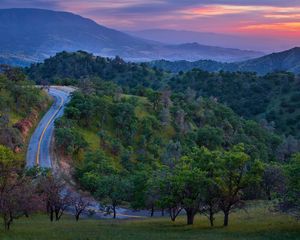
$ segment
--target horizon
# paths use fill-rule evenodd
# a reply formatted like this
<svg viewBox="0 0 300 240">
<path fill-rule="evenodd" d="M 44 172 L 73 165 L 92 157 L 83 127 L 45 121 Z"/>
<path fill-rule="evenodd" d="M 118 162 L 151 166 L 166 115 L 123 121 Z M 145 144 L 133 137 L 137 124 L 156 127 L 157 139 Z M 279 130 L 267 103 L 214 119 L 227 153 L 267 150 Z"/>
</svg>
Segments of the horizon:
<svg viewBox="0 0 300 240">
<path fill-rule="evenodd" d="M 138 31 L 152 29 L 162 29 L 179 30 L 198 32 L 205 32 L 238 36 L 243 36 L 260 39 L 267 39 L 272 38 L 276 41 L 289 42 L 296 41 L 298 44 L 297 38 L 300 37 L 300 2 L 295 0 L 287 2 L 276 0 L 251 1 L 233 0 L 209 0 L 201 1 L 189 0 L 184 2 L 171 0 L 157 0 L 149 2 L 142 0 L 128 0 L 124 1 L 118 0 L 113 1 L 77 0 L 64 1 L 56 0 L 29 0 L 25 1 L 17 0 L 0 0 L 0 9 L 13 8 L 34 8 L 70 12 L 89 18 L 102 25 L 123 31 Z"/>
</svg>

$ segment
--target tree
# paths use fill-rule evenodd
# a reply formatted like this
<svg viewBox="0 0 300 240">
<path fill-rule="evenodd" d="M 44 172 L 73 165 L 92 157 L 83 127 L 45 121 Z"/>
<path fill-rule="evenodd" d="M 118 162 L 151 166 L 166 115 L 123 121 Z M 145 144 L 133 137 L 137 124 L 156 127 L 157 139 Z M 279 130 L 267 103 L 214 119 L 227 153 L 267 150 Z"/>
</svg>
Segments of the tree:
<svg viewBox="0 0 300 240">
<path fill-rule="evenodd" d="M 296 139 L 296 138 L 292 136 L 288 136 L 277 149 L 277 158 L 283 162 L 287 160 L 294 154 L 300 151 L 300 141 Z"/>
<path fill-rule="evenodd" d="M 118 103 L 113 110 L 113 115 L 115 123 L 117 137 L 121 137 L 125 140 L 127 144 L 129 144 L 133 137 L 136 131 L 137 125 L 137 119 L 135 115 L 135 109 L 133 105 L 129 103 Z"/>
<path fill-rule="evenodd" d="M 176 168 L 172 180 L 174 185 L 178 190 L 179 195 L 181 196 L 182 208 L 184 208 L 187 216 L 187 224 L 191 226 L 194 222 L 194 218 L 196 214 L 199 210 L 201 208 L 204 190 L 206 184 L 206 180 L 205 173 L 199 168 L 195 164 L 194 159 L 186 156 L 181 159 L 181 161 Z"/>
<path fill-rule="evenodd" d="M 224 214 L 224 226 L 228 226 L 229 220 L 229 215 L 233 209 L 238 208 L 242 206 L 242 190 L 248 186 L 256 183 L 260 181 L 263 168 L 262 164 L 259 160 L 251 161 L 250 157 L 244 151 L 244 146 L 241 144 L 235 146 L 230 150 L 221 152 L 218 157 L 218 163 L 220 166 L 220 176 L 218 176 L 217 181 L 218 186 L 221 195 L 220 200 L 220 208 Z"/>
<path fill-rule="evenodd" d="M 105 203 L 110 204 L 113 211 L 113 218 L 116 218 L 116 207 L 122 203 L 124 201 L 125 201 L 130 198 L 130 185 L 128 180 L 120 175 L 116 174 L 112 174 L 112 175 L 105 176 L 100 179 L 98 183 L 98 188 L 95 194 L 97 198 Z"/>
<path fill-rule="evenodd" d="M 205 173 L 199 168 L 194 160 L 191 156 L 187 155 L 188 156 L 184 156 L 177 162 L 173 158 L 174 164 L 170 164 L 164 165 L 160 171 L 160 178 L 157 184 L 160 186 L 160 199 L 162 205 L 170 210 L 170 216 L 173 222 L 174 221 L 183 208 L 186 212 L 187 220 L 187 224 L 191 226 L 194 222 L 194 218 L 197 212 L 199 212 L 200 206 L 202 205 L 202 201 L 204 190 L 206 184 L 206 180 Z"/>
<path fill-rule="evenodd" d="M 220 166 L 217 160 L 219 155 L 219 151 L 211 151 L 205 147 L 195 147 L 189 154 L 195 163 L 197 167 L 201 169 L 205 174 L 206 179 L 205 184 L 202 195 L 203 195 L 201 208 L 199 209 L 201 214 L 205 214 L 208 218 L 211 226 L 214 226 L 214 219 L 215 221 L 214 215 L 220 211 L 220 192 L 219 187 L 217 181 L 220 175 Z"/>
<path fill-rule="evenodd" d="M 72 201 L 73 206 L 74 204 L 75 213 L 75 217 L 76 221 L 78 221 L 80 217 L 80 216 L 90 204 L 88 200 L 83 198 L 80 196 L 76 197 L 74 197 Z"/>
<path fill-rule="evenodd" d="M 185 119 L 186 115 L 185 111 L 181 109 L 179 109 L 176 111 L 175 122 L 176 126 L 178 130 L 179 130 L 181 134 L 185 134 L 186 132 L 186 123 Z"/>
<path fill-rule="evenodd" d="M 55 139 L 57 146 L 59 146 L 61 150 L 64 154 L 69 155 L 78 154 L 80 150 L 81 150 L 87 147 L 87 143 L 83 137 L 80 132 L 79 132 L 74 128 L 69 128 L 59 127 L 55 129 Z"/>
<path fill-rule="evenodd" d="M 199 128 L 198 132 L 197 133 L 197 142 L 199 146 L 204 146 L 212 150 L 216 149 L 218 147 L 222 146 L 222 145 L 224 142 L 224 133 L 222 130 L 222 129 L 209 126 L 204 126 L 203 128 Z"/>
<path fill-rule="evenodd" d="M 154 91 L 151 89 L 149 90 L 148 88 L 148 92 L 147 90 L 146 95 L 148 99 L 152 104 L 153 111 L 156 112 L 159 110 L 160 106 L 161 93 L 159 92 Z"/>
<path fill-rule="evenodd" d="M 285 175 L 287 179 L 286 189 L 283 190 L 285 191 L 281 191 L 281 198 L 279 203 L 278 208 L 281 211 L 289 214 L 299 219 L 300 219 L 300 153 L 293 155 L 291 161 L 286 167 L 285 171 Z"/>
<path fill-rule="evenodd" d="M 281 166 L 274 164 L 268 164 L 270 165 L 266 165 L 263 173 L 262 180 L 262 184 L 263 188 L 268 200 L 272 200 L 272 193 L 275 193 L 282 192 L 282 189 L 284 189 L 284 187 L 286 180 L 283 169 Z"/>
<path fill-rule="evenodd" d="M 5 230 L 9 230 L 13 220 L 25 215 L 26 216 L 37 209 L 40 199 L 36 199 L 35 191 L 34 187 L 30 178 L 24 175 L 17 161 L 15 161 L 14 156 L 11 150 L 5 147 L 0 145 L 0 215 L 3 220 Z"/>
<path fill-rule="evenodd" d="M 89 152 L 85 154 L 84 161 L 76 166 L 76 170 L 75 175 L 76 177 L 80 182 L 83 187 L 88 190 L 92 193 L 94 194 L 97 190 L 99 186 L 98 182 L 99 182 L 102 176 L 106 176 L 115 173 L 114 165 L 112 163 L 112 159 L 108 158 L 102 151 L 99 150 L 95 152 Z"/>
<path fill-rule="evenodd" d="M 180 142 L 179 141 L 175 142 L 171 140 L 166 147 L 166 148 L 165 152 L 162 157 L 162 161 L 164 164 L 164 165 L 168 166 L 169 169 L 174 169 L 177 164 L 178 164 L 180 159 L 182 155 L 182 147 Z"/>
<path fill-rule="evenodd" d="M 40 180 L 40 190 L 44 200 L 45 204 L 46 202 L 46 207 L 51 223 L 54 219 L 54 216 L 56 221 L 59 221 L 67 208 L 71 206 L 72 202 L 72 200 L 71 193 L 66 190 L 63 182 L 61 179 L 57 179 L 50 175 L 46 176 L 42 176 Z"/>
</svg>

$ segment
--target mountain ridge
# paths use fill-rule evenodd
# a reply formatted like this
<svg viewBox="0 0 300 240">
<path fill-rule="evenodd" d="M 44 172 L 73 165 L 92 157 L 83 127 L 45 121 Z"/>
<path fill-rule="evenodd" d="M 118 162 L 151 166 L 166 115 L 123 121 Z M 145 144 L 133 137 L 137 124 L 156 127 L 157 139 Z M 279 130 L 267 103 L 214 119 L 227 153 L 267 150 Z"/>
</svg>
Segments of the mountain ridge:
<svg viewBox="0 0 300 240">
<path fill-rule="evenodd" d="M 291 72 L 296 74 L 300 73 L 300 47 L 295 47 L 285 51 L 274 53 L 258 58 L 240 62 L 230 63 L 225 63 L 214 61 L 204 61 L 202 60 L 193 62 L 185 61 L 178 61 L 172 62 L 164 60 L 152 61 L 149 65 L 161 68 L 165 70 L 173 72 L 186 71 L 192 70 L 194 68 L 199 68 L 206 71 L 212 72 L 221 71 L 221 70 L 235 72 L 233 71 L 250 72 L 255 72 L 261 75 L 264 75 L 271 72 L 282 71 L 286 71 Z"/>
<path fill-rule="evenodd" d="M 126 32 L 133 36 L 166 43 L 167 44 L 180 44 L 188 42 L 197 42 L 200 44 L 217 46 L 227 48 L 235 48 L 247 50 L 260 51 L 264 52 L 268 54 L 275 51 L 283 51 L 292 47 L 293 46 L 300 44 L 299 38 L 292 38 L 282 39 L 271 37 L 252 35 L 233 34 L 221 33 L 202 31 L 178 30 L 161 28 L 148 29 L 131 31 Z"/>
<path fill-rule="evenodd" d="M 264 55 L 260 52 L 246 51 L 235 49 L 218 48 L 197 44 L 192 47 L 188 46 L 167 45 L 165 44 L 135 37 L 119 31 L 103 26 L 88 18 L 83 17 L 73 13 L 31 8 L 12 8 L 10 9 L 0 9 L 0 35 L 5 37 L 0 39 L 0 57 L 8 62 L 12 62 L 15 58 L 19 61 L 23 61 L 25 65 L 34 62 L 41 61 L 62 51 L 67 51 L 71 52 L 81 50 L 107 57 L 113 57 L 118 55 L 127 60 L 132 61 L 147 61 L 159 59 L 176 60 L 184 59 L 191 61 L 202 59 L 211 59 L 221 61 L 227 61 L 231 62 L 239 60 L 244 60 L 253 58 Z M 219 53 L 222 49 L 222 54 Z"/>
</svg>

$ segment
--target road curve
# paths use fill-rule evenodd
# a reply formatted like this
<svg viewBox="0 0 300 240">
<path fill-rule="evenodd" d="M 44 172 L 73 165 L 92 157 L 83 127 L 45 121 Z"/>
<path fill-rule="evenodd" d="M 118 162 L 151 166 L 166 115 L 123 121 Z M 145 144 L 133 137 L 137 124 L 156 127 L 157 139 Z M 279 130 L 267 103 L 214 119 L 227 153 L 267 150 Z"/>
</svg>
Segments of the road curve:
<svg viewBox="0 0 300 240">
<path fill-rule="evenodd" d="M 70 88 L 64 87 L 53 86 L 49 88 L 48 94 L 53 97 L 54 102 L 48 111 L 39 123 L 34 132 L 30 140 L 27 152 L 26 159 L 26 167 L 30 168 L 37 165 L 44 168 L 52 168 L 51 149 L 51 142 L 54 131 L 54 124 L 55 120 L 63 115 L 65 105 L 69 102 L 70 93 L 75 90 Z"/>
</svg>

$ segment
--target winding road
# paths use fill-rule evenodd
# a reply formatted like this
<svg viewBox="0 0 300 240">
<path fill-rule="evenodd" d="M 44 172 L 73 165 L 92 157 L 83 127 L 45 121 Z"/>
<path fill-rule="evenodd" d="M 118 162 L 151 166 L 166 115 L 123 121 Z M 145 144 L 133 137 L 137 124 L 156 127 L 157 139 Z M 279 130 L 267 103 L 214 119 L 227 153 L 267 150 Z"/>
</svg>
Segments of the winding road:
<svg viewBox="0 0 300 240">
<path fill-rule="evenodd" d="M 39 166 L 43 168 L 52 168 L 53 158 L 52 160 L 53 154 L 51 153 L 52 149 L 52 145 L 51 147 L 54 131 L 54 124 L 55 120 L 63 115 L 65 106 L 70 101 L 70 95 L 75 89 L 70 87 L 52 86 L 49 89 L 48 94 L 53 97 L 54 102 L 48 111 L 41 120 L 37 126 L 30 140 L 27 152 L 26 161 L 26 167 L 29 168 L 36 166 Z M 137 212 L 129 209 L 123 208 L 117 208 L 117 218 L 121 219 L 132 218 L 143 218 L 148 215 L 148 211 L 141 211 Z M 99 202 L 92 200 L 90 203 L 89 209 L 96 212 L 95 218 L 110 218 L 110 216 L 106 216 L 103 212 L 99 212 Z M 74 192 L 72 193 L 78 195 L 79 193 Z"/>
<path fill-rule="evenodd" d="M 51 152 L 51 144 L 52 138 L 54 131 L 54 124 L 55 120 L 63 115 L 65 105 L 68 103 L 70 94 L 74 89 L 67 87 L 50 86 L 48 94 L 53 97 L 54 102 L 48 111 L 39 123 L 34 132 L 30 140 L 27 152 L 26 161 L 26 167 L 30 168 L 37 165 L 44 168 L 52 168 Z"/>
</svg>

